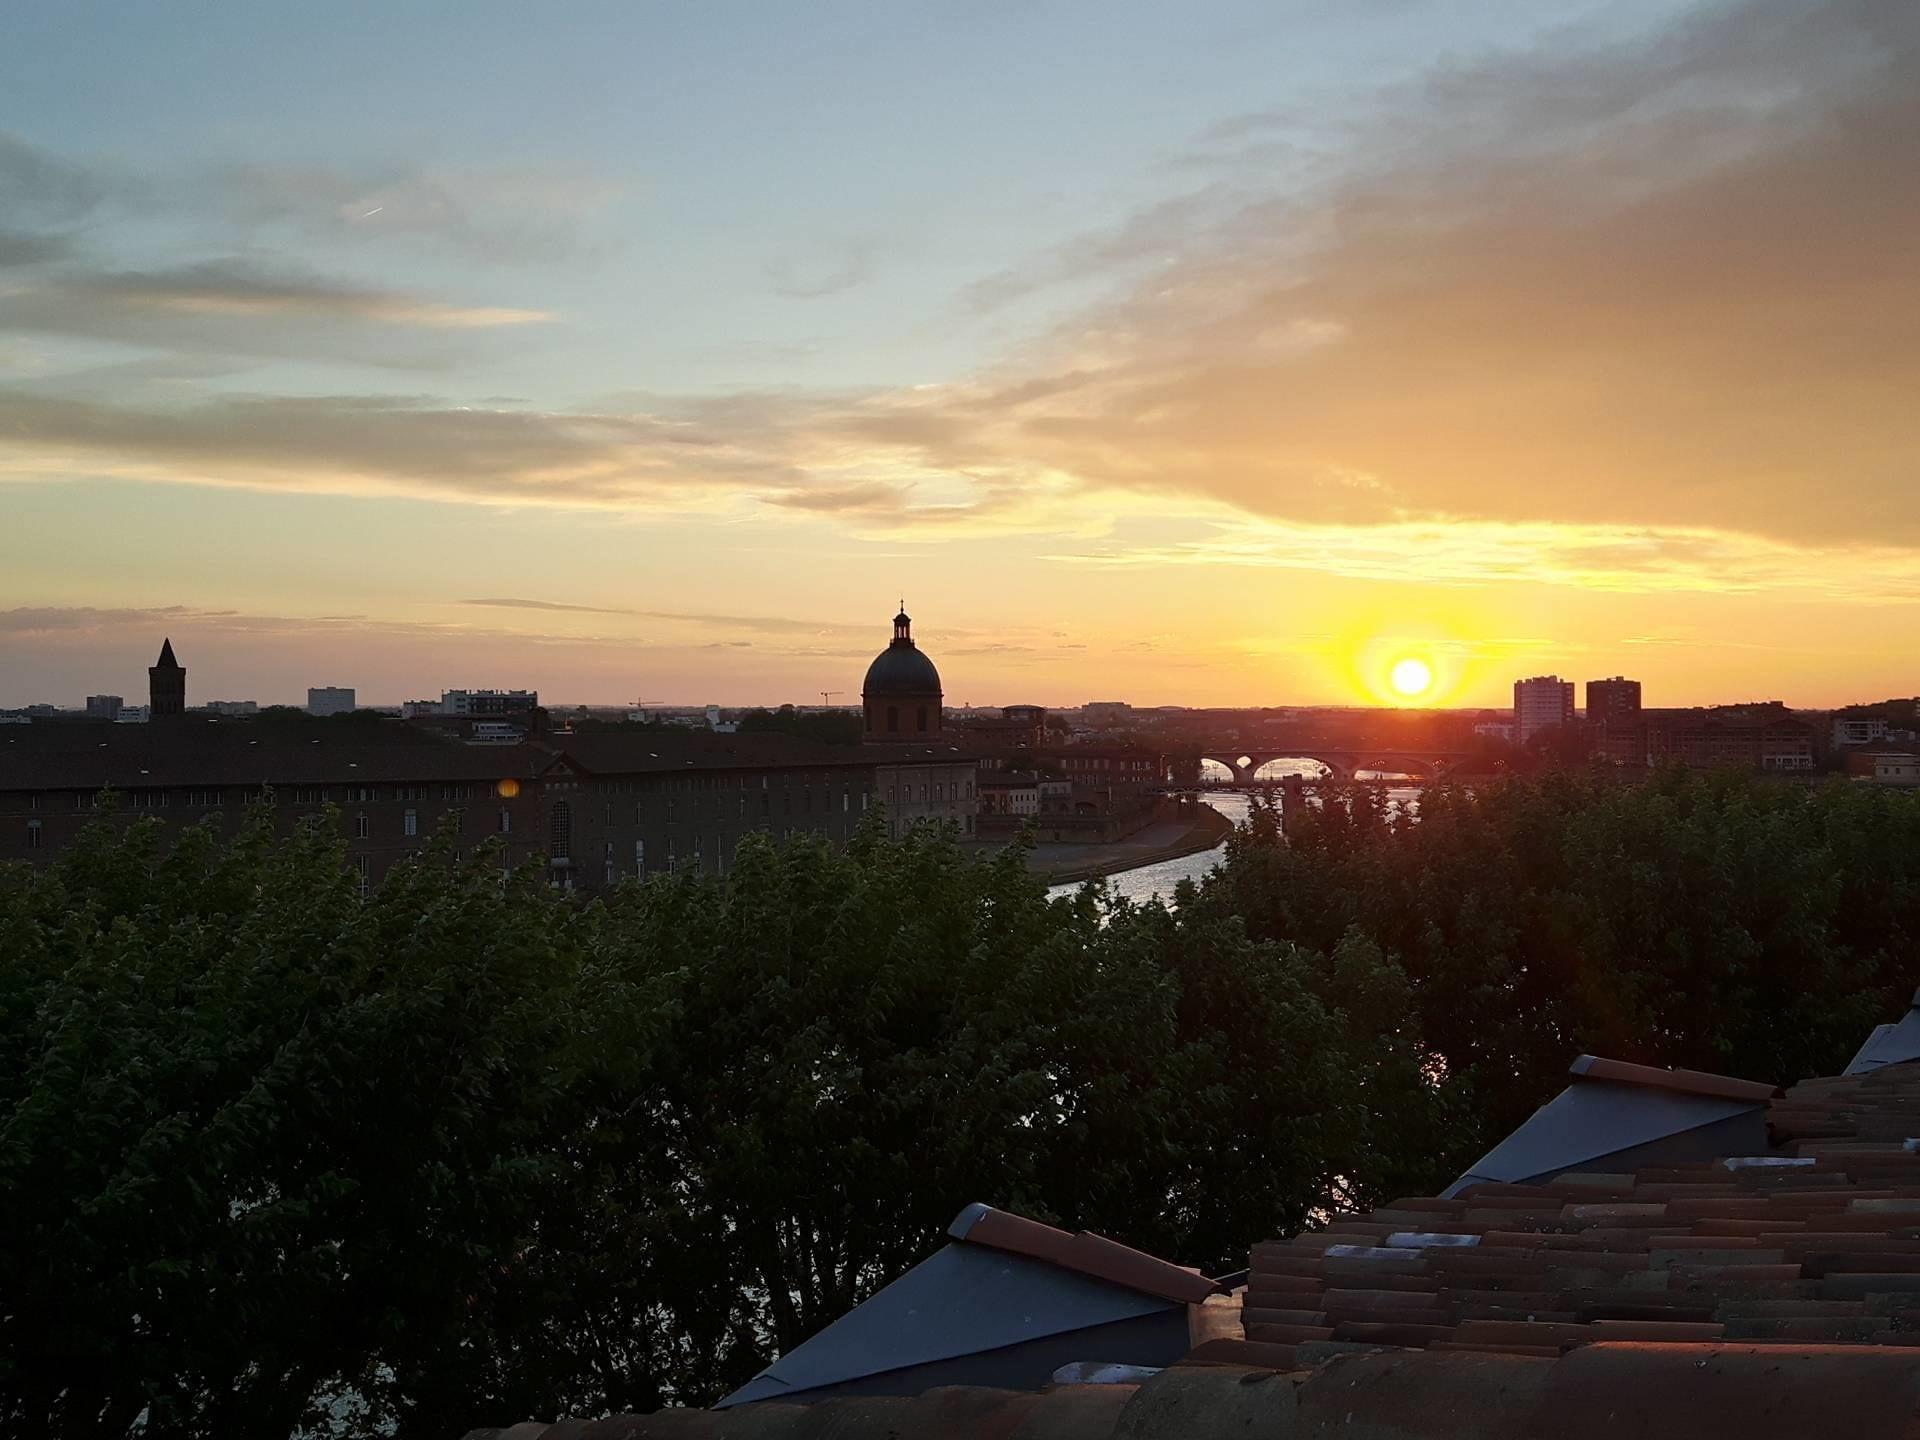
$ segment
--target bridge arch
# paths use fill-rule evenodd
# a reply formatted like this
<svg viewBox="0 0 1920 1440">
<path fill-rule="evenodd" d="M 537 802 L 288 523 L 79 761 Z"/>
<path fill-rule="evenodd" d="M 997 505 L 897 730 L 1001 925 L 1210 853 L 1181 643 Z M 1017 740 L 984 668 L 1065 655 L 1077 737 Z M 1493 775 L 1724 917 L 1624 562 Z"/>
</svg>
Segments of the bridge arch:
<svg viewBox="0 0 1920 1440">
<path fill-rule="evenodd" d="M 1350 779 L 1354 768 L 1350 757 L 1341 753 L 1318 753 L 1309 749 L 1291 748 L 1283 750 L 1229 750 L 1217 747 L 1202 752 L 1200 760 L 1212 762 L 1230 771 L 1234 783 L 1248 785 L 1262 783 L 1257 772 L 1266 765 L 1277 760 L 1307 760 L 1321 765 L 1328 773 L 1323 777 L 1302 777 L 1339 781 Z M 1282 777 L 1275 777 L 1264 783 L 1281 783 Z"/>
</svg>

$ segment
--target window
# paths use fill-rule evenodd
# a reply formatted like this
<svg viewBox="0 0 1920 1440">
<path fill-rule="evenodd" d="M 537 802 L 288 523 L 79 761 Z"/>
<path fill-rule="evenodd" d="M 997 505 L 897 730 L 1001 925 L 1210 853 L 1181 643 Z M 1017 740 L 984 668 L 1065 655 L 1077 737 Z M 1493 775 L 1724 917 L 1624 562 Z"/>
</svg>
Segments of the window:
<svg viewBox="0 0 1920 1440">
<path fill-rule="evenodd" d="M 189 807 L 202 808 L 217 808 L 221 802 L 221 792 L 215 788 L 207 790 L 190 790 L 185 793 L 184 804 Z"/>
<path fill-rule="evenodd" d="M 297 804 L 324 804 L 327 798 L 325 786 L 299 786 L 293 788 L 293 801 Z"/>
<path fill-rule="evenodd" d="M 395 798 L 402 801 L 423 801 L 428 799 L 428 787 L 424 785 L 402 785 L 395 788 Z"/>
<path fill-rule="evenodd" d="M 850 792 L 843 790 L 841 795 L 842 803 L 842 813 L 848 813 L 851 808 L 851 796 Z"/>
<path fill-rule="evenodd" d="M 917 729 L 921 732 L 925 732 L 928 728 L 928 711 L 925 705 L 918 707 L 917 716 Z"/>
<path fill-rule="evenodd" d="M 404 812 L 403 819 L 403 834 L 408 837 L 416 837 L 418 833 L 418 812 L 413 809 L 409 809 Z"/>
<path fill-rule="evenodd" d="M 562 799 L 554 804 L 550 817 L 549 858 L 557 863 L 571 860 L 571 803 Z"/>
<path fill-rule="evenodd" d="M 358 839 L 369 839 L 370 829 L 368 816 L 364 812 L 356 814 L 354 822 L 354 836 Z"/>
<path fill-rule="evenodd" d="M 355 857 L 355 865 L 357 872 L 357 886 L 359 895 L 363 899 L 368 897 L 371 889 L 370 876 L 370 857 L 363 854 Z"/>
<path fill-rule="evenodd" d="M 886 712 L 886 728 L 889 733 L 897 732 L 899 728 L 899 716 L 898 707 L 889 705 Z"/>
<path fill-rule="evenodd" d="M 498 829 L 501 834 L 511 833 L 511 811 L 503 806 L 498 813 Z M 564 805 L 569 802 L 559 802 Z"/>
<path fill-rule="evenodd" d="M 28 809 L 31 811 L 38 811 L 41 807 L 41 796 L 37 793 L 33 793 L 28 796 Z"/>
<path fill-rule="evenodd" d="M 936 783 L 934 787 L 934 800 L 940 800 L 944 798 L 944 783 Z"/>
<path fill-rule="evenodd" d="M 636 839 L 634 843 L 634 862 L 635 872 L 638 877 L 645 874 L 645 847 L 644 840 Z"/>
<path fill-rule="evenodd" d="M 377 801 L 379 797 L 376 787 L 366 786 L 352 786 L 347 788 L 347 799 L 349 803 L 372 803 Z"/>
<path fill-rule="evenodd" d="M 42 846 L 42 823 L 37 819 L 27 821 L 26 834 L 26 848 L 30 850 L 39 850 Z"/>
<path fill-rule="evenodd" d="M 887 790 L 887 800 L 890 804 L 896 799 L 896 791 L 895 787 L 890 785 Z"/>
<path fill-rule="evenodd" d="M 613 863 L 608 862 L 604 868 L 604 879 L 606 885 L 611 886 L 616 883 L 616 869 Z"/>
</svg>

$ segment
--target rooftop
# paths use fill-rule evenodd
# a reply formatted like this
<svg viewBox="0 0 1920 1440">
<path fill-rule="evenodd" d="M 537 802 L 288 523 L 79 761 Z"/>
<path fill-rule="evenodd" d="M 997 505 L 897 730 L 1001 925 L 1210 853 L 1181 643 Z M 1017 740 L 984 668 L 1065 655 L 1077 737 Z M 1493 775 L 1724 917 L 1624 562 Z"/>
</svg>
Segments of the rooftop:
<svg viewBox="0 0 1920 1440">
<path fill-rule="evenodd" d="M 1069 1364 L 1037 1390 L 942 1385 L 911 1395 L 853 1397 L 514 1429 L 513 1440 L 680 1437 L 1054 1437 L 1058 1440 L 1207 1436 L 1536 1437 L 1576 1440 L 1730 1435 L 1765 1440 L 1821 1433 L 1920 1434 L 1920 994 L 1906 1017 L 1876 1029 L 1843 1075 L 1807 1080 L 1784 1092 L 1762 1083 L 1580 1056 L 1566 1089 L 1441 1196 L 1404 1197 L 1370 1211 L 1332 1216 L 1327 1228 L 1255 1246 L 1245 1288 L 1207 1298 L 1193 1276 L 1194 1343 L 1174 1364 L 1151 1370 Z M 1050 1254 L 1067 1255 L 1081 1238 L 979 1208 L 969 1239 L 999 1233 Z M 1503 1152 L 1539 1169 L 1524 1180 L 1481 1176 Z M 1191 1273 L 1139 1256 L 1182 1294 Z"/>
</svg>

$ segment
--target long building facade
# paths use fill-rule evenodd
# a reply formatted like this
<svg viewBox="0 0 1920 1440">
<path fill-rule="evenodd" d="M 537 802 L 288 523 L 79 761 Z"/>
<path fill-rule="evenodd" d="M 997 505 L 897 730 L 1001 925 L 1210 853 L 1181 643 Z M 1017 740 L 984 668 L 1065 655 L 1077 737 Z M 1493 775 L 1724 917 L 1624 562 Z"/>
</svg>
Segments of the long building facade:
<svg viewBox="0 0 1920 1440">
<path fill-rule="evenodd" d="M 397 863 L 424 850 L 444 827 L 462 852 L 490 842 L 505 866 L 543 855 L 557 886 L 591 890 L 687 866 L 724 875 L 747 834 L 811 834 L 840 845 L 876 810 L 895 838 L 928 821 L 972 837 L 978 808 L 978 761 L 945 735 L 937 669 L 913 643 L 905 611 L 896 618 L 893 639 L 868 674 L 867 740 L 857 745 L 828 745 L 778 734 L 738 734 L 632 727 L 477 744 L 436 724 L 399 719 L 231 720 L 184 713 L 184 673 L 167 645 L 152 672 L 154 701 L 168 711 L 164 725 L 124 726 L 97 719 L 10 726 L 0 741 L 0 860 L 43 862 L 61 852 L 107 805 L 121 819 L 151 816 L 182 825 L 208 821 L 230 834 L 253 803 L 271 799 L 279 826 L 337 825 L 352 866 L 368 889 Z"/>
</svg>

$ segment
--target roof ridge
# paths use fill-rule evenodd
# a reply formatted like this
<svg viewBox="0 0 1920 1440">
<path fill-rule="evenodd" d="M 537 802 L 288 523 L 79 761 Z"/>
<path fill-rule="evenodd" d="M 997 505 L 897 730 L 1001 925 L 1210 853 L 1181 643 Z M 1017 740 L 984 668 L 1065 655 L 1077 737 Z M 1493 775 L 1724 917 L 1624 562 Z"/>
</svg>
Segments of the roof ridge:
<svg viewBox="0 0 1920 1440">
<path fill-rule="evenodd" d="M 1089 1231 L 1068 1232 L 1023 1216 L 975 1203 L 962 1210 L 947 1232 L 957 1240 L 1027 1256 L 1104 1281 L 1176 1302 L 1197 1303 L 1223 1290 L 1219 1284 L 1191 1268 L 1184 1267 Z"/>
<path fill-rule="evenodd" d="M 1575 1080 L 1596 1081 L 1643 1086 L 1690 1094 L 1737 1100 L 1767 1101 L 1784 1095 L 1784 1090 L 1768 1082 L 1753 1081 L 1682 1068 L 1661 1068 L 1582 1053 L 1568 1069 Z"/>
</svg>

